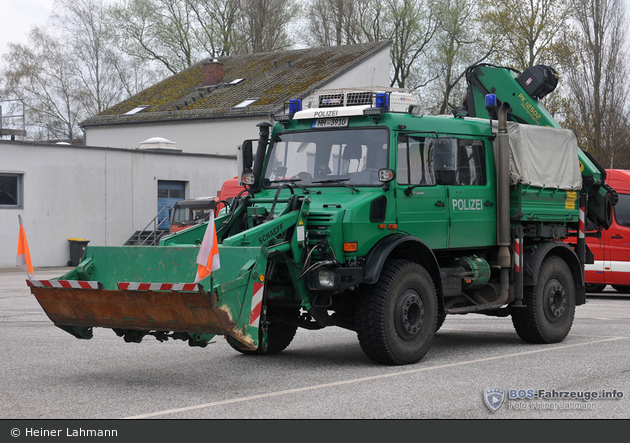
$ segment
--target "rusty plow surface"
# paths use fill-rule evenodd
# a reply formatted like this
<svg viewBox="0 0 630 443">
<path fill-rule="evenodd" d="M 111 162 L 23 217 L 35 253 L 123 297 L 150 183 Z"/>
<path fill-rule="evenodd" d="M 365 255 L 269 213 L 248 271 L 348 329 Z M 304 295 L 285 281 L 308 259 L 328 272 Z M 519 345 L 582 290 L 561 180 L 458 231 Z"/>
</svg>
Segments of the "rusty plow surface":
<svg viewBox="0 0 630 443">
<path fill-rule="evenodd" d="M 225 311 L 214 306 L 213 297 L 207 292 L 138 291 L 97 289 L 91 290 L 69 288 L 46 288 L 30 287 L 31 291 L 53 323 L 58 326 L 118 328 L 148 331 L 163 331 L 205 333 L 211 333 L 219 335 L 232 334 L 233 323 Z"/>
</svg>

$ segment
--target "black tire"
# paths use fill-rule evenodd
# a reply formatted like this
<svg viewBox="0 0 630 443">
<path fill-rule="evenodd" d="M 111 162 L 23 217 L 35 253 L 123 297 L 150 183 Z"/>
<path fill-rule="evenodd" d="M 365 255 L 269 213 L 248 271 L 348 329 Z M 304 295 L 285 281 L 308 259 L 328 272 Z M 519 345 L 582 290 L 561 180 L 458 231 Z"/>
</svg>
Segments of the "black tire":
<svg viewBox="0 0 630 443">
<path fill-rule="evenodd" d="M 587 293 L 599 293 L 603 291 L 606 286 L 605 284 L 585 284 L 585 289 Z"/>
<path fill-rule="evenodd" d="M 535 287 L 526 287 L 524 293 L 525 308 L 515 309 L 512 313 L 512 321 L 517 334 L 525 341 L 531 343 L 555 343 L 560 342 L 568 335 L 574 319 L 576 300 L 575 284 L 569 266 L 561 257 L 551 256 L 545 260 L 541 266 L 538 283 Z"/>
<path fill-rule="evenodd" d="M 436 328 L 438 313 L 437 295 L 433 280 L 425 268 L 413 262 L 405 260 L 389 260 L 384 264 L 378 283 L 364 286 L 357 311 L 357 334 L 362 349 L 366 356 L 377 363 L 389 365 L 398 365 L 416 363 L 426 354 L 432 342 Z"/>
<path fill-rule="evenodd" d="M 442 313 L 441 313 L 439 314 L 438 314 L 435 332 L 438 332 L 439 330 L 442 326 L 446 318 L 446 314 Z"/>
<path fill-rule="evenodd" d="M 231 347 L 239 352 L 248 355 L 271 355 L 280 353 L 290 345 L 297 331 L 297 326 L 274 321 L 269 323 L 267 333 L 268 341 L 266 350 L 263 349 L 262 342 L 256 350 L 252 350 L 242 349 L 240 343 L 228 335 L 227 340 Z M 277 318 L 281 315 L 284 318 L 298 318 L 299 309 L 275 309 L 271 306 L 268 312 Z M 262 329 L 259 328 L 259 340 L 262 340 Z"/>
<path fill-rule="evenodd" d="M 630 286 L 618 285 L 612 285 L 613 289 L 614 289 L 618 292 L 623 293 L 629 293 L 630 291 Z"/>
</svg>

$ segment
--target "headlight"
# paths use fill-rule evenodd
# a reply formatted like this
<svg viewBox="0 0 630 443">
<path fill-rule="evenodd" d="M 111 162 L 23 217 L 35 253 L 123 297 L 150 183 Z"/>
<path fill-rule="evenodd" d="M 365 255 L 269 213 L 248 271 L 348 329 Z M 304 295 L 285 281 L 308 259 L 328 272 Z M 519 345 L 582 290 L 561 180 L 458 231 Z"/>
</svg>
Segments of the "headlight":
<svg viewBox="0 0 630 443">
<path fill-rule="evenodd" d="M 338 273 L 336 269 L 325 268 L 321 268 L 313 271 L 308 275 L 307 285 L 310 290 L 333 290 L 337 288 L 339 284 L 339 280 Z"/>
<path fill-rule="evenodd" d="M 253 173 L 246 173 L 242 175 L 241 179 L 241 183 L 238 184 L 245 185 L 253 185 L 255 182 L 255 177 Z"/>
<path fill-rule="evenodd" d="M 322 269 L 317 273 L 318 283 L 320 287 L 325 288 L 333 288 L 335 285 L 335 277 L 336 273 L 332 270 Z"/>
</svg>

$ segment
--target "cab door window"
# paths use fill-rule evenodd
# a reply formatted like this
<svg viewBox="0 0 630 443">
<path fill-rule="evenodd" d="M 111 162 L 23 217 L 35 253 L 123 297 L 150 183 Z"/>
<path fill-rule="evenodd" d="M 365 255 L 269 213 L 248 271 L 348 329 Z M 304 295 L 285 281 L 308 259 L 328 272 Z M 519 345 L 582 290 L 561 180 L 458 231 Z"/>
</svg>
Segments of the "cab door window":
<svg viewBox="0 0 630 443">
<path fill-rule="evenodd" d="M 430 186 L 435 185 L 435 175 L 433 169 L 433 147 L 435 138 L 399 136 L 398 141 L 398 164 L 397 171 L 398 183 L 402 185 L 425 185 Z"/>
<path fill-rule="evenodd" d="M 486 184 L 485 161 L 485 152 L 483 143 L 479 140 L 472 140 L 460 139 L 458 142 L 458 175 L 456 184 L 465 186 L 476 185 L 482 186 Z"/>
</svg>

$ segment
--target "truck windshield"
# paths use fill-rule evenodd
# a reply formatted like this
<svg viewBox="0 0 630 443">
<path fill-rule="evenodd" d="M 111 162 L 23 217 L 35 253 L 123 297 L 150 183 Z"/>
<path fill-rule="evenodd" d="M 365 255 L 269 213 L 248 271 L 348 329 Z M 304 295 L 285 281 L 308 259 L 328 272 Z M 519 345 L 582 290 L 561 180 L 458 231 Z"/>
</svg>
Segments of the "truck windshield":
<svg viewBox="0 0 630 443">
<path fill-rule="evenodd" d="M 276 187 L 286 180 L 299 180 L 301 186 L 343 186 L 347 185 L 362 186 L 379 186 L 378 170 L 388 168 L 389 156 L 388 129 L 382 128 L 345 129 L 281 133 L 274 138 L 264 175 L 263 187 Z"/>
<path fill-rule="evenodd" d="M 175 224 L 180 224 L 189 225 L 202 222 L 208 220 L 210 216 L 210 211 L 213 209 L 207 208 L 201 208 L 197 207 L 193 208 L 184 206 L 175 206 L 174 211 L 172 223 Z"/>
</svg>

